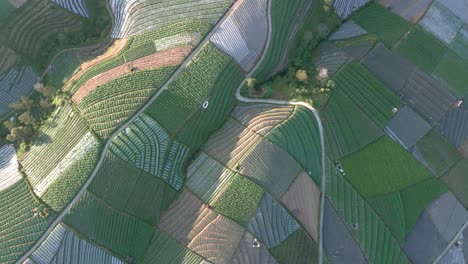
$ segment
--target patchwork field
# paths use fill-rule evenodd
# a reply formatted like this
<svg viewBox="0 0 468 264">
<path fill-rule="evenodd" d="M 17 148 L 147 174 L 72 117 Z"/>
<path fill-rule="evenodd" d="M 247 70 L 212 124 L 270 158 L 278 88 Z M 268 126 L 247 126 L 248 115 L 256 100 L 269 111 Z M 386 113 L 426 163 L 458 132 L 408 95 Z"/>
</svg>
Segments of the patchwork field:
<svg viewBox="0 0 468 264">
<path fill-rule="evenodd" d="M 16 67 L 12 68 L 0 76 L 0 115 L 3 115 L 11 111 L 10 104 L 19 101 L 21 98 L 21 96 L 28 96 L 32 90 L 34 84 L 38 81 L 38 77 L 34 71 L 30 67 L 26 66 Z"/>
<path fill-rule="evenodd" d="M 353 18 L 355 22 L 367 31 L 372 34 L 376 34 L 379 38 L 386 46 L 390 48 L 399 41 L 399 40 L 405 33 L 410 27 L 410 23 L 405 20 L 401 17 L 376 3 L 372 3 L 369 7 L 365 8 L 357 13 Z"/>
<path fill-rule="evenodd" d="M 468 94 L 468 89 L 466 85 L 468 81 L 468 61 L 463 60 L 457 55 L 451 51 L 448 51 L 440 63 L 435 70 L 433 74 L 435 78 L 439 79 L 448 84 L 448 88 L 453 95 L 459 98 L 463 97 Z"/>
<path fill-rule="evenodd" d="M 379 128 L 383 128 L 393 115 L 394 108 L 399 108 L 402 104 L 401 99 L 394 94 L 361 65 L 355 61 L 351 61 L 344 66 L 335 79 L 337 89 L 343 91 Z"/>
<path fill-rule="evenodd" d="M 468 182 L 465 176 L 468 169 L 468 162 L 466 159 L 462 159 L 455 164 L 449 171 L 440 178 L 454 194 L 461 203 L 468 209 Z"/>
<path fill-rule="evenodd" d="M 382 136 L 383 132 L 369 119 L 365 115 L 343 92 L 338 90 L 333 93 L 321 115 L 324 128 L 326 142 L 327 144 L 327 155 L 331 157 L 335 160 L 341 158 L 362 148 L 374 140 Z"/>
<path fill-rule="evenodd" d="M 82 238 L 66 226 L 63 224 L 58 224 L 52 231 L 42 244 L 38 247 L 30 257 L 28 263 L 74 263 L 82 261 L 83 262 L 96 262 L 108 264 L 114 263 L 119 264 L 124 262 L 115 257 L 105 250 L 92 243 Z"/>
<path fill-rule="evenodd" d="M 430 172 L 416 160 L 402 147 L 388 137 L 384 137 L 369 145 L 361 151 L 344 158 L 342 162 L 347 178 L 354 187 L 366 198 L 381 194 L 389 193 L 409 186 L 422 180 L 427 179 L 432 177 Z"/>
<path fill-rule="evenodd" d="M 307 235 L 303 229 L 299 229 L 287 238 L 287 239 L 277 246 L 270 249 L 271 254 L 277 259 L 279 263 L 286 263 L 290 262 L 304 264 L 311 263 L 311 260 L 318 260 L 318 247 L 316 243 L 310 238 Z"/>
</svg>

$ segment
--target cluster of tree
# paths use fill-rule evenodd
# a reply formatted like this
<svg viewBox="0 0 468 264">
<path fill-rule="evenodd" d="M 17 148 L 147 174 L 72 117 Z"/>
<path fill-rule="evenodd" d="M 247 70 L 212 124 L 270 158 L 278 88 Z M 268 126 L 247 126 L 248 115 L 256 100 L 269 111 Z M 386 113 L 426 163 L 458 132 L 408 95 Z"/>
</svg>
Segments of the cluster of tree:
<svg viewBox="0 0 468 264">
<path fill-rule="evenodd" d="M 18 143 L 22 149 L 26 149 L 34 139 L 42 123 L 48 116 L 55 106 L 61 104 L 70 97 L 69 95 L 60 91 L 58 93 L 52 86 L 45 86 L 37 82 L 34 87 L 36 91 L 31 97 L 27 97 L 23 96 L 19 102 L 16 102 L 9 105 L 14 111 L 14 115 L 2 123 L 9 132 L 6 136 L 7 141 Z"/>
</svg>

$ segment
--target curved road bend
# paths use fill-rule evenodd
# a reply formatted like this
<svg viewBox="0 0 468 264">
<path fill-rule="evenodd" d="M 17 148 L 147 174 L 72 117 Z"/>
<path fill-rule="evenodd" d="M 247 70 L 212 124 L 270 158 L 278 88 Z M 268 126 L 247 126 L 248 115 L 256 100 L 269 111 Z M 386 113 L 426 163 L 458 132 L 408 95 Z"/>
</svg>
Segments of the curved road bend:
<svg viewBox="0 0 468 264">
<path fill-rule="evenodd" d="M 233 11 L 232 6 L 231 7 L 215 25 L 199 44 L 190 54 L 160 89 L 154 94 L 146 104 L 129 119 L 126 123 L 116 130 L 106 142 L 98 162 L 93 171 L 86 182 L 75 197 L 70 202 L 60 213 L 48 228 L 29 250 L 19 259 L 14 263 L 19 264 L 24 262 L 41 244 L 48 236 L 51 232 L 63 219 L 74 205 L 81 197 L 85 192 L 95 177 L 103 161 L 106 153 L 114 138 L 127 127 L 157 99 L 161 94 L 177 77 L 200 50 L 205 45 L 220 26 L 230 15 Z"/>
<path fill-rule="evenodd" d="M 279 105 L 296 105 L 305 107 L 311 111 L 312 111 L 317 121 L 319 128 L 320 137 L 322 153 L 322 179 L 321 184 L 322 192 L 321 190 L 320 213 L 319 242 L 319 258 L 318 263 L 322 264 L 323 248 L 323 229 L 324 207 L 325 200 L 326 180 L 326 165 L 325 142 L 323 132 L 323 128 L 322 123 L 317 110 L 310 105 L 304 102 L 300 102 L 286 101 L 270 99 L 254 99 L 248 98 L 241 96 L 240 92 L 245 83 L 248 78 L 250 78 L 253 74 L 259 67 L 266 56 L 269 45 L 270 47 L 272 29 L 271 14 L 271 1 L 268 1 L 268 32 L 267 39 L 263 53 L 261 57 L 255 66 L 247 75 L 236 91 L 236 99 L 242 102 L 251 103 L 265 103 Z"/>
</svg>

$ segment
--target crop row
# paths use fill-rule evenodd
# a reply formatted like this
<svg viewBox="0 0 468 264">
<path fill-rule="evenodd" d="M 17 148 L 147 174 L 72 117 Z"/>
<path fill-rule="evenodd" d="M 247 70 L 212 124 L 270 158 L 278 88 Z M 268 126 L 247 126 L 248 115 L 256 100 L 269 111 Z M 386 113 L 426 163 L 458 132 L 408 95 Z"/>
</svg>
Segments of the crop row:
<svg viewBox="0 0 468 264">
<path fill-rule="evenodd" d="M 379 128 L 383 128 L 391 118 L 393 115 L 394 109 L 401 107 L 402 103 L 401 99 L 393 93 L 371 74 L 361 65 L 355 61 L 350 61 L 337 75 L 335 79 L 337 88 L 344 92 Z"/>
<path fill-rule="evenodd" d="M 129 215 L 118 211 L 109 206 L 103 201 L 90 192 L 85 192 L 78 202 L 72 208 L 64 219 L 64 223 L 70 226 L 75 230 L 87 236 L 92 242 L 103 246 L 114 252 L 121 257 L 131 256 L 135 258 L 135 261 L 139 261 L 144 254 L 146 248 L 150 241 L 153 227 L 135 217 Z"/>
<path fill-rule="evenodd" d="M 22 179 L 18 171 L 18 166 L 15 148 L 11 145 L 6 145 L 0 148 L 0 176 L 1 174 L 0 183 L 0 192 L 6 189 L 11 186 L 18 181 Z"/>
<path fill-rule="evenodd" d="M 177 190 L 181 189 L 184 178 L 183 168 L 189 153 L 189 149 L 178 141 L 169 137 L 169 135 L 151 118 L 142 113 L 127 129 L 116 137 L 111 146 L 111 151 L 124 160 L 145 171 L 160 178 L 169 184 Z"/>
<path fill-rule="evenodd" d="M 7 72 L 0 76 L 0 115 L 4 114 L 10 111 L 9 104 L 16 102 L 20 100 L 21 96 L 26 96 L 30 93 L 33 88 L 33 85 L 38 81 L 38 76 L 34 73 L 30 67 L 22 66 L 24 67 L 16 67 L 12 68 Z"/>
<path fill-rule="evenodd" d="M 229 65 L 229 57 L 216 48 L 212 43 L 207 43 L 199 52 L 190 63 L 177 77 L 168 87 L 144 112 L 154 119 L 172 135 L 176 134 L 177 130 L 184 124 L 197 109 L 201 108 L 204 103 L 209 97 L 216 83 L 218 76 L 222 73 L 223 69 Z"/>
<path fill-rule="evenodd" d="M 0 58 L 2 58 L 2 60 L 0 62 L 0 75 L 7 71 L 16 61 L 17 60 L 17 56 L 15 52 L 12 50 L 2 45 L 0 45 Z"/>
<path fill-rule="evenodd" d="M 220 128 L 225 121 L 236 104 L 235 96 L 235 92 L 245 75 L 236 62 L 233 59 L 223 70 L 219 75 L 207 100 L 208 104 L 208 108 L 199 108 L 184 125 L 176 137 L 182 142 L 193 149 L 197 149 L 207 141 L 209 136 L 216 130 Z"/>
<path fill-rule="evenodd" d="M 87 128 L 85 123 L 78 114 L 75 113 L 70 105 L 65 105 L 53 113 L 51 118 L 47 120 L 45 128 L 38 137 L 25 159 L 21 162 L 29 180 L 34 188 L 46 179 L 55 170 L 59 170 L 67 168 L 74 161 L 72 155 L 62 164 L 62 168 L 57 167 L 73 149 L 77 150 L 81 148 L 78 144 L 83 138 L 87 132 Z M 41 188 L 41 194 L 46 190 Z M 51 184 L 49 181 L 46 185 Z"/>
<path fill-rule="evenodd" d="M 91 192 L 101 199 L 107 204 L 118 210 L 137 217 L 154 226 L 158 221 L 162 212 L 167 209 L 175 197 L 177 193 L 172 187 L 155 176 L 141 170 L 121 159 L 111 152 L 107 152 L 104 161 L 88 189 Z"/>
<path fill-rule="evenodd" d="M 42 234 L 50 224 L 53 219 L 53 215 L 49 215 L 45 220 L 38 216 L 34 217 L 33 209 L 37 208 L 42 211 L 41 205 L 35 201 L 25 180 L 21 180 L 7 189 L 0 192 L 0 222 L 1 227 L 0 232 L 0 263 L 12 263 L 25 253 L 36 241 Z"/>
<path fill-rule="evenodd" d="M 30 257 L 29 260 L 33 263 L 46 263 L 50 264 L 69 263 L 92 263 L 115 264 L 124 264 L 119 259 L 111 255 L 106 251 L 80 237 L 67 227 L 60 222 L 52 231 L 44 241 Z"/>
<path fill-rule="evenodd" d="M 116 18 L 116 22 L 112 34 L 112 38 L 119 38 L 132 36 L 140 34 L 152 29 L 176 22 L 188 19 L 192 20 L 196 19 L 206 21 L 213 24 L 222 16 L 232 2 L 232 0 L 198 0 L 194 1 L 184 0 L 168 0 L 148 3 L 141 0 L 112 0 L 111 7 Z"/>
<path fill-rule="evenodd" d="M 74 13 L 78 14 L 84 17 L 88 18 L 89 16 L 85 3 L 85 0 L 54 0 L 52 1 L 63 7 Z"/>
<path fill-rule="evenodd" d="M 147 101 L 150 96 L 169 78 L 170 74 L 174 71 L 175 67 L 164 67 L 159 69 L 144 71 L 138 71 L 114 80 L 96 88 L 85 97 L 78 106 L 81 112 L 92 128 L 100 137 L 107 138 L 120 124 L 120 122 L 125 120 L 135 113 L 142 104 Z"/>
<path fill-rule="evenodd" d="M 320 183 L 320 179 L 322 174 L 321 163 L 321 154 L 320 139 L 317 122 L 312 112 L 300 106 L 290 118 L 278 126 L 269 133 L 265 138 L 279 146 L 289 153 L 313 178 L 316 183 Z"/>
<path fill-rule="evenodd" d="M 290 33 L 295 23 L 296 18 L 301 11 L 305 1 L 301 0 L 290 0 L 288 1 L 276 0 L 271 1 L 271 22 L 272 26 L 271 33 L 271 40 L 270 45 L 267 49 L 265 57 L 260 66 L 254 74 L 254 77 L 261 82 L 267 79 L 270 75 L 280 63 L 288 42 Z"/>
<path fill-rule="evenodd" d="M 2 28 L 1 33 L 9 47 L 13 47 L 19 53 L 31 56 L 35 56 L 39 49 L 42 42 L 58 32 L 68 31 L 67 32 L 78 30 L 81 24 L 78 18 L 65 10 L 57 7 L 57 5 L 51 1 L 45 0 L 29 1 L 20 8 L 13 18 L 8 21 Z"/>
</svg>

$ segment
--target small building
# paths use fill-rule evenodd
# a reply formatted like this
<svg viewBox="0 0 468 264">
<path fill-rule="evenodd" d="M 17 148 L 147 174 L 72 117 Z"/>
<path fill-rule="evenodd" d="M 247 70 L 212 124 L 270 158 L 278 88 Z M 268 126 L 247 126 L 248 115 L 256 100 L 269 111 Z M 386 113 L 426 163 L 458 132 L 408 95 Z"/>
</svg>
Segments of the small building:
<svg viewBox="0 0 468 264">
<path fill-rule="evenodd" d="M 463 104 L 463 100 L 459 99 L 455 102 L 455 107 L 458 108 Z"/>
</svg>

